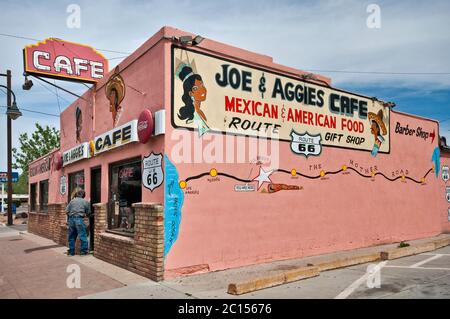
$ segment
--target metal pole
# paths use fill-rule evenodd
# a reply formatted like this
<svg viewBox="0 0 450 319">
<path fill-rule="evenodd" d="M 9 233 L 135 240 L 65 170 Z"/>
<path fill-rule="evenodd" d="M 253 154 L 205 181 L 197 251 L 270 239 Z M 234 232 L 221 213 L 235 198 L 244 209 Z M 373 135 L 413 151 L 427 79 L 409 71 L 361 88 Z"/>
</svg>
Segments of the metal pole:
<svg viewBox="0 0 450 319">
<path fill-rule="evenodd" d="M 1 187 L 2 191 L 1 194 L 2 198 L 1 203 L 1 213 L 3 216 L 4 210 L 4 183 L 1 183 Z"/>
<path fill-rule="evenodd" d="M 7 210 L 8 214 L 8 226 L 13 225 L 12 212 L 12 191 L 13 193 L 12 186 L 12 121 L 10 117 L 11 116 L 7 116 L 7 198 L 8 206 Z M 8 89 L 7 96 L 7 104 L 8 110 L 12 106 L 11 97 L 11 70 L 7 70 L 7 85 Z"/>
</svg>

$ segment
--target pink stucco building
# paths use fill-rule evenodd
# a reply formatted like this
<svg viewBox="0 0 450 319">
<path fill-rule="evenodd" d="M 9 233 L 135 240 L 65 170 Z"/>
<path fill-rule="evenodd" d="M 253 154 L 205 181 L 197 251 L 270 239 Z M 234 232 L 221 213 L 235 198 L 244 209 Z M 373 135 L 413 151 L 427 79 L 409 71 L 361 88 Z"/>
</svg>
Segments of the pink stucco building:
<svg viewBox="0 0 450 319">
<path fill-rule="evenodd" d="M 30 164 L 30 231 L 66 244 L 66 229 L 64 207 L 76 189 L 83 188 L 95 209 L 95 220 L 91 220 L 92 248 L 97 257 L 157 280 L 170 277 L 284 259 L 294 258 L 433 236 L 450 231 L 448 168 L 450 164 L 450 154 L 445 145 L 440 145 L 438 121 L 398 112 L 384 101 L 333 88 L 330 79 L 277 64 L 269 57 L 207 39 L 182 43 L 190 33 L 165 26 L 61 114 L 61 148 Z"/>
</svg>

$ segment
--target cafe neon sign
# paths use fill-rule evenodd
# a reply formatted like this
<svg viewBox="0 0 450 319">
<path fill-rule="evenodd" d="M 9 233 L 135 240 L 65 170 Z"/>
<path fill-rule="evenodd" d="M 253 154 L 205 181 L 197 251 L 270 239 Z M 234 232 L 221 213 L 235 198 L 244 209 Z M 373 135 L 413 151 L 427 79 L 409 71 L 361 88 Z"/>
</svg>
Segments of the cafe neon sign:
<svg viewBox="0 0 450 319">
<path fill-rule="evenodd" d="M 71 81 L 94 83 L 103 78 L 109 69 L 108 60 L 100 53 L 93 48 L 89 46 L 71 42 L 55 38 L 48 38 L 41 42 L 26 46 L 23 51 L 24 57 L 24 70 L 26 74 Z"/>
</svg>

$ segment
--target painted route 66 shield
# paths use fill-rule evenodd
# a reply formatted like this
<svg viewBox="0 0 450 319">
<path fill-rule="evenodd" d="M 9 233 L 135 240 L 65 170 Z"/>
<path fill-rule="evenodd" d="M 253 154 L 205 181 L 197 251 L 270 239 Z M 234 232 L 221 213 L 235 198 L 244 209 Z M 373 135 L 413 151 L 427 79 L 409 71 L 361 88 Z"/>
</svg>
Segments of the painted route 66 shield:
<svg viewBox="0 0 450 319">
<path fill-rule="evenodd" d="M 447 182 L 448 181 L 450 177 L 449 168 L 448 166 L 443 166 L 442 169 L 442 179 L 443 179 L 446 184 Z"/>
<path fill-rule="evenodd" d="M 449 203 L 450 203 L 450 187 L 447 186 L 446 189 L 446 198 Z"/>
<path fill-rule="evenodd" d="M 162 160 L 163 158 L 161 153 L 157 154 L 153 154 L 153 152 L 148 156 L 143 158 L 143 162 L 142 181 L 144 186 L 152 191 L 161 185 L 164 179 L 164 176 L 162 168 Z"/>
<path fill-rule="evenodd" d="M 319 156 L 322 150 L 321 139 L 322 139 L 320 134 L 316 135 L 311 135 L 306 132 L 304 134 L 300 134 L 292 130 L 291 135 L 291 149 L 294 153 L 304 155 L 306 158 L 310 155 L 315 156 Z"/>
</svg>

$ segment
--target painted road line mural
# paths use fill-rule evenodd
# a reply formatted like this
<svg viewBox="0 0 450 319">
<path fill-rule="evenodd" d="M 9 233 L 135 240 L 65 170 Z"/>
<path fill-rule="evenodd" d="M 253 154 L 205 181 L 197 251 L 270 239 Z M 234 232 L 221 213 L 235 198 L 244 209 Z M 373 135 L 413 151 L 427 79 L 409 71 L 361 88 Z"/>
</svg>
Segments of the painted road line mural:
<svg viewBox="0 0 450 319">
<path fill-rule="evenodd" d="M 241 135 L 265 137 L 269 137 L 291 142 L 291 132 L 307 132 L 312 136 L 320 136 L 322 145 L 369 151 L 374 157 L 379 153 L 390 153 L 390 109 L 375 98 L 370 98 L 325 86 L 305 82 L 298 78 L 293 78 L 259 69 L 253 67 L 185 49 L 173 47 L 172 58 L 172 125 L 176 128 L 185 128 L 198 131 L 199 136 L 212 132 L 223 132 Z"/>
<path fill-rule="evenodd" d="M 179 226 L 181 222 L 181 210 L 184 200 L 184 194 L 180 187 L 178 171 L 166 154 L 164 157 L 165 170 L 164 168 L 166 180 L 164 186 L 165 186 L 164 207 L 165 207 L 164 212 L 164 256 L 166 256 L 174 243 L 178 239 Z"/>
<path fill-rule="evenodd" d="M 193 180 L 199 179 L 206 176 L 216 177 L 217 176 L 223 176 L 244 183 L 251 183 L 256 181 L 258 183 L 257 187 L 258 191 L 266 182 L 269 186 L 269 192 L 275 192 L 284 189 L 299 190 L 303 187 L 295 188 L 292 186 L 281 184 L 273 184 L 270 178 L 270 175 L 277 173 L 287 174 L 293 176 L 300 176 L 309 179 L 321 179 L 328 175 L 334 175 L 342 172 L 353 171 L 361 177 L 374 179 L 377 176 L 381 176 L 386 180 L 392 182 L 399 180 L 404 181 L 409 180 L 417 184 L 425 184 L 426 179 L 430 172 L 434 171 L 434 168 L 430 168 L 421 178 L 413 178 L 404 174 L 392 178 L 381 172 L 377 171 L 378 172 L 373 171 L 369 174 L 364 174 L 354 167 L 343 165 L 340 169 L 333 171 L 327 171 L 321 170 L 319 174 L 315 175 L 307 175 L 300 172 L 295 168 L 288 170 L 284 169 L 266 170 L 260 166 L 259 169 L 259 175 L 252 179 L 244 179 L 225 172 L 220 172 L 213 168 L 208 172 L 206 172 L 193 176 L 191 176 L 179 181 L 179 185 L 181 189 L 185 189 L 188 183 Z"/>
</svg>

